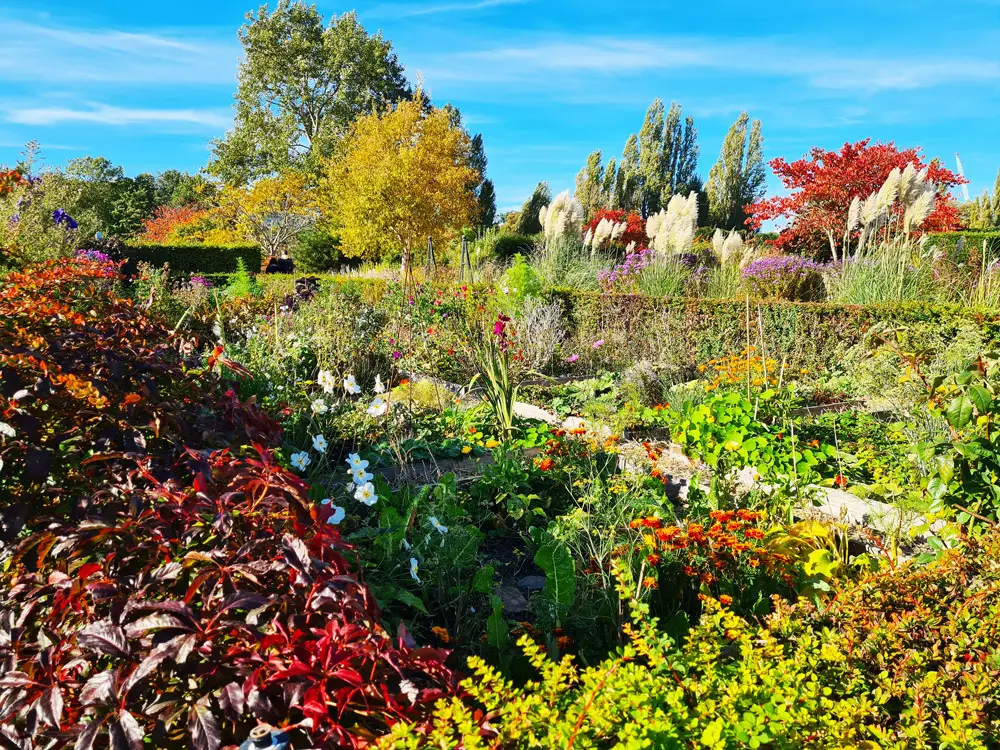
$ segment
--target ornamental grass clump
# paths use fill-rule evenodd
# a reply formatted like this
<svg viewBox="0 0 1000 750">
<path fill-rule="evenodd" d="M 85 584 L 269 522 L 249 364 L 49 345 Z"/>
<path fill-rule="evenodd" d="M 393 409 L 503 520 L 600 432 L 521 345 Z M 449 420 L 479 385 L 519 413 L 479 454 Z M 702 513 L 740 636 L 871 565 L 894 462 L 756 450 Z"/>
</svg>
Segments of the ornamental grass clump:
<svg viewBox="0 0 1000 750">
<path fill-rule="evenodd" d="M 751 263 L 742 271 L 742 280 L 745 289 L 751 296 L 764 299 L 781 299 L 795 301 L 819 301 L 825 297 L 825 288 L 823 276 L 824 266 L 815 262 L 798 256 L 780 255 L 762 258 Z"/>
</svg>

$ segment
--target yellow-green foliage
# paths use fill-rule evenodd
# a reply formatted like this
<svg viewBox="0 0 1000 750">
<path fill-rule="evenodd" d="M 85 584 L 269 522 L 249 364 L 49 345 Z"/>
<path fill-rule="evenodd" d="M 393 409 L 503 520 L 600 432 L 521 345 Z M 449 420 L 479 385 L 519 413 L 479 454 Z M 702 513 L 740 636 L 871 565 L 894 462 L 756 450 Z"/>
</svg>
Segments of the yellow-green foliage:
<svg viewBox="0 0 1000 750">
<path fill-rule="evenodd" d="M 470 660 L 473 676 L 463 684 L 471 698 L 440 703 L 434 718 L 421 728 L 398 724 L 380 747 L 414 750 L 425 748 L 614 748 L 736 748 L 995 749 L 1000 725 L 1000 545 L 995 536 L 983 546 L 952 554 L 925 568 L 913 567 L 871 575 L 844 590 L 831 603 L 780 605 L 762 626 L 748 623 L 715 602 L 708 601 L 702 621 L 679 649 L 644 620 L 643 605 L 633 605 L 637 623 L 630 632 L 630 641 L 615 658 L 582 670 L 566 658 L 557 665 L 526 637 L 519 642 L 540 674 L 539 680 L 517 688 L 477 657 Z"/>
</svg>

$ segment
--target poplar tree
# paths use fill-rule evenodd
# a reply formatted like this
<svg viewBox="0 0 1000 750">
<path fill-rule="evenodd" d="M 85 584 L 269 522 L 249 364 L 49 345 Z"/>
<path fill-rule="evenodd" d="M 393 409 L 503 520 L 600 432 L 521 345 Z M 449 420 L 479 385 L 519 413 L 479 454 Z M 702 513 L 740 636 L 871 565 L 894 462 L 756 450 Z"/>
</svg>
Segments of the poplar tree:
<svg viewBox="0 0 1000 750">
<path fill-rule="evenodd" d="M 758 200 L 765 194 L 766 174 L 763 161 L 763 141 L 760 121 L 755 119 L 751 125 L 747 112 L 743 112 L 730 128 L 723 142 L 719 158 L 710 171 L 707 187 L 710 223 L 717 227 L 732 229 L 743 228 L 746 217 L 745 206 Z"/>
<path fill-rule="evenodd" d="M 632 134 L 627 141 L 623 151 L 623 157 L 616 180 L 616 203 L 618 208 L 628 210 L 636 210 L 640 209 L 641 197 L 640 191 L 641 187 L 639 168 L 639 148 L 637 135 Z"/>
<path fill-rule="evenodd" d="M 617 208 L 616 197 L 616 188 L 618 173 L 615 157 L 610 157 L 605 168 L 603 183 L 601 193 L 601 203 L 602 207 L 613 208 Z"/>
<path fill-rule="evenodd" d="M 586 165 L 581 169 L 576 178 L 575 196 L 583 208 L 587 219 L 602 207 L 604 177 L 602 165 L 602 155 L 600 150 L 596 150 L 588 156 Z"/>
<path fill-rule="evenodd" d="M 639 133 L 639 171 L 641 182 L 641 212 L 643 216 L 648 216 L 658 211 L 665 181 L 664 166 L 664 108 L 661 99 L 655 99 L 647 111 L 643 125 Z"/>
</svg>

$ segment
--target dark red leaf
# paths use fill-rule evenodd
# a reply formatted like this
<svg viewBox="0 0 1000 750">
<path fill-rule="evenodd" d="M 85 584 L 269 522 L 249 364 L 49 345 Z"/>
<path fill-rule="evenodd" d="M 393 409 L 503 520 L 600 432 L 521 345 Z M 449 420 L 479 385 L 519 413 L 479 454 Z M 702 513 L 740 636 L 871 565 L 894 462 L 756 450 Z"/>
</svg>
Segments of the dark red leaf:
<svg viewBox="0 0 1000 750">
<path fill-rule="evenodd" d="M 129 656 L 129 645 L 124 631 L 118 626 L 106 621 L 101 621 L 88 626 L 77 634 L 77 640 L 80 645 L 106 655 L 125 658 Z"/>
<path fill-rule="evenodd" d="M 219 690 L 218 697 L 219 703 L 224 712 L 231 718 L 235 720 L 244 713 L 246 701 L 242 687 L 237 682 L 231 682 Z"/>
<path fill-rule="evenodd" d="M 190 710 L 187 725 L 188 732 L 195 750 L 218 750 L 221 746 L 221 734 L 215 717 L 208 705 L 207 696 L 199 700 Z"/>
<path fill-rule="evenodd" d="M 58 686 L 54 686 L 44 691 L 35 704 L 37 715 L 41 721 L 53 727 L 58 729 L 61 721 L 64 705 L 64 701 L 62 693 Z"/>
</svg>

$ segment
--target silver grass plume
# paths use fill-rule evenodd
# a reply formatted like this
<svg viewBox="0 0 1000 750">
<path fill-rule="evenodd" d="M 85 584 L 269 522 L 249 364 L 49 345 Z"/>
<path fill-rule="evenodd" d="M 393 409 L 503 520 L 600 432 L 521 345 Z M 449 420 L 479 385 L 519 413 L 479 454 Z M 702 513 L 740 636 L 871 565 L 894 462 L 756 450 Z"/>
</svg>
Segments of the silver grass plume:
<svg viewBox="0 0 1000 750">
<path fill-rule="evenodd" d="M 725 240 L 722 250 L 721 257 L 721 261 L 725 266 L 735 260 L 740 260 L 744 253 L 744 244 L 742 238 L 734 229 Z"/>
<path fill-rule="evenodd" d="M 859 196 L 855 196 L 852 200 L 849 207 L 847 223 L 847 231 L 851 232 L 857 229 L 861 223 L 862 201 Z"/>
</svg>

